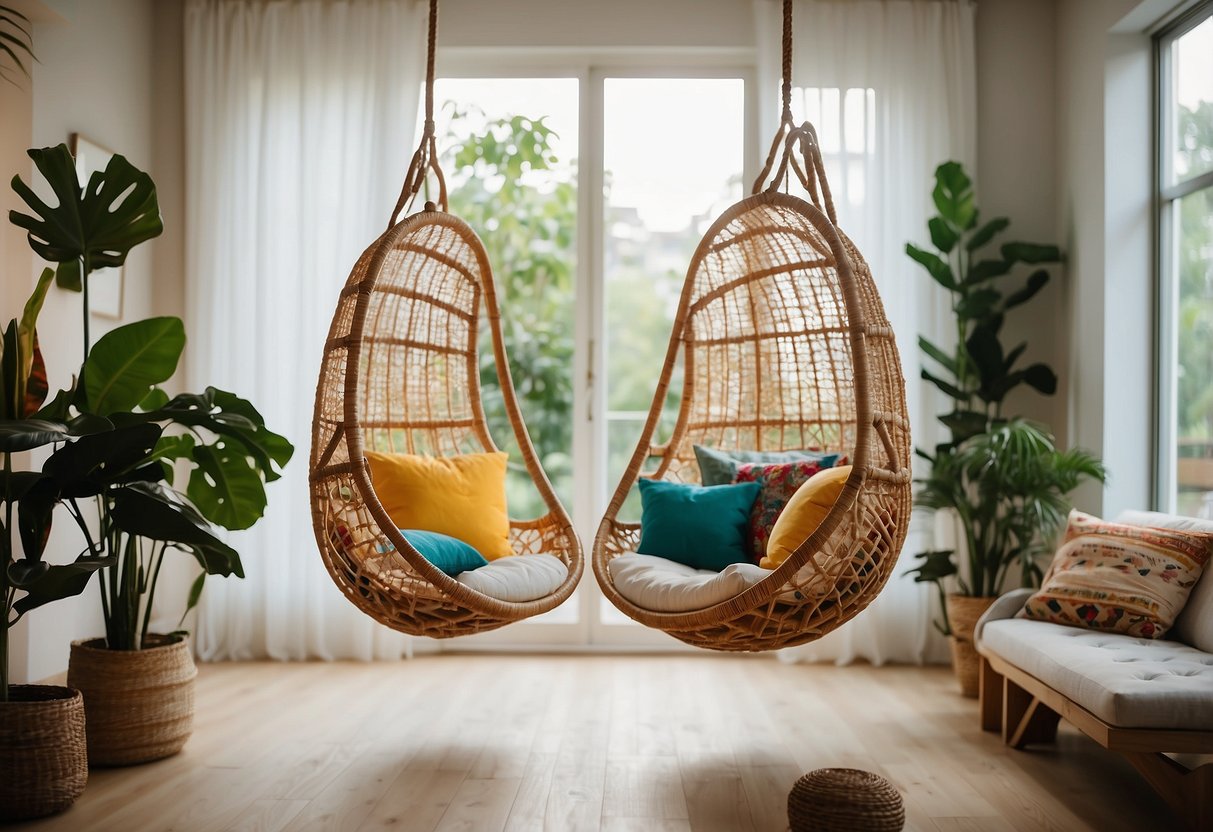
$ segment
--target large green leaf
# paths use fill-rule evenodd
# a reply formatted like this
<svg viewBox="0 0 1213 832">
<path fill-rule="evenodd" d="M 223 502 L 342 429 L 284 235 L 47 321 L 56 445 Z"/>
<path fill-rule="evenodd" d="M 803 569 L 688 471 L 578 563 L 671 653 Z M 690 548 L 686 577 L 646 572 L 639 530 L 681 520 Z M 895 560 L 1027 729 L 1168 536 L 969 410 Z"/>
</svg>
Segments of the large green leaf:
<svg viewBox="0 0 1213 832">
<path fill-rule="evenodd" d="M 1052 395 L 1056 393 L 1058 381 L 1056 374 L 1051 368 L 1041 362 L 1027 367 L 1024 371 L 1024 382 L 1039 392 L 1045 395 Z"/>
<path fill-rule="evenodd" d="M 1004 310 L 1013 308 L 1027 302 L 1039 292 L 1049 281 L 1050 277 L 1047 271 L 1041 269 L 1032 273 L 1024 287 L 1009 295 L 1004 305 Z"/>
<path fill-rule="evenodd" d="M 955 291 L 959 288 L 950 266 L 941 258 L 937 255 L 919 248 L 911 244 L 907 243 L 905 248 L 907 255 L 922 265 L 939 284 L 951 291 Z"/>
<path fill-rule="evenodd" d="M 281 476 L 274 468 L 275 464 L 279 470 L 286 465 L 293 456 L 294 446 L 284 437 L 266 428 L 263 417 L 250 402 L 230 392 L 211 387 L 207 389 L 215 403 L 225 414 L 244 417 L 252 425 L 252 430 L 230 422 L 224 423 L 218 432 L 236 439 L 244 444 L 266 482 L 272 482 Z"/>
<path fill-rule="evenodd" d="M 989 392 L 1004 374 L 1004 353 L 995 328 L 985 323 L 975 326 L 966 341 L 966 349 L 978 371 L 981 382 L 980 395 L 989 402 Z"/>
<path fill-rule="evenodd" d="M 973 252 L 987 244 L 999 233 L 1007 228 L 1010 223 L 1009 219 L 1000 217 L 986 223 L 971 236 L 965 245 L 966 251 Z"/>
<path fill-rule="evenodd" d="M 1011 242 L 1003 245 L 1000 250 L 1004 259 L 1010 262 L 1020 262 L 1030 264 L 1058 262 L 1062 259 L 1060 248 L 1054 245 L 1044 245 L 1021 242 Z"/>
<path fill-rule="evenodd" d="M 933 217 L 928 222 L 928 227 L 933 244 L 941 251 L 946 254 L 951 252 L 959 239 L 959 232 L 954 229 L 941 217 Z"/>
<path fill-rule="evenodd" d="M 91 349 L 82 371 L 87 411 L 102 415 L 132 410 L 147 397 L 153 386 L 167 380 L 175 371 L 185 344 L 185 334 L 182 322 L 177 317 L 157 317 L 143 320 L 114 329 L 101 338 Z"/>
<path fill-rule="evenodd" d="M 119 529 L 133 535 L 178 544 L 192 552 L 208 574 L 235 575 L 245 577 L 239 557 L 235 550 L 215 535 L 209 523 L 192 507 L 182 502 L 176 493 L 159 484 L 137 483 L 119 489 L 114 494 L 110 517 Z"/>
<path fill-rule="evenodd" d="M 53 511 L 60 498 L 60 492 L 56 483 L 49 477 L 42 477 L 32 484 L 21 496 L 18 503 L 18 526 L 25 560 L 32 562 L 40 561 L 46 546 L 52 525 Z"/>
<path fill-rule="evenodd" d="M 968 395 L 954 385 L 933 375 L 928 371 L 924 369 L 920 372 L 922 378 L 932 383 L 948 396 L 954 400 L 963 401 L 968 399 Z"/>
<path fill-rule="evenodd" d="M 965 285 L 974 285 L 1007 274 L 1013 265 L 1010 261 L 1000 260 L 982 260 L 970 267 L 964 281 Z"/>
<path fill-rule="evenodd" d="M 52 208 L 18 177 L 14 177 L 12 187 L 31 209 L 33 215 L 10 211 L 10 221 L 27 231 L 30 245 L 42 259 L 61 264 L 56 280 L 61 287 L 77 291 L 82 288 L 78 261 L 86 257 L 90 269 L 122 266 L 131 248 L 162 233 L 163 228 L 154 185 L 150 176 L 119 155 L 112 156 L 105 170 L 93 173 L 85 188 L 80 187 L 74 160 L 65 144 L 53 148 L 31 149 L 28 153 L 54 193 L 57 204 Z"/>
<path fill-rule="evenodd" d="M 84 436 L 58 450 L 47 459 L 43 466 L 43 471 L 54 478 L 65 495 L 79 497 L 95 495 L 108 486 L 125 480 L 128 474 L 146 463 L 159 439 L 162 428 L 154 423 L 119 428 L 111 431 Z"/>
<path fill-rule="evenodd" d="M 935 172 L 936 184 L 932 194 L 934 203 L 940 214 L 957 230 L 967 230 L 976 223 L 977 217 L 971 181 L 958 162 L 946 162 L 938 167 Z"/>
<path fill-rule="evenodd" d="M 954 375 L 955 375 L 957 368 L 955 357 L 949 354 L 920 334 L 918 341 L 920 348 L 925 353 Z"/>
<path fill-rule="evenodd" d="M 19 615 L 48 603 L 81 594 L 86 587 L 93 573 L 99 569 L 116 563 L 116 558 L 111 556 L 101 557 L 83 555 L 71 564 L 50 566 L 35 580 L 24 587 L 28 594 L 18 600 L 13 607 Z"/>
<path fill-rule="evenodd" d="M 939 416 L 939 420 L 948 427 L 952 434 L 953 442 L 959 443 L 987 429 L 988 419 L 984 413 L 977 411 L 958 409 L 949 413 Z"/>
<path fill-rule="evenodd" d="M 253 463 L 262 478 L 268 483 L 280 478 L 279 470 L 293 457 L 294 447 L 286 438 L 265 428 L 263 417 L 252 404 L 236 395 L 213 387 L 209 387 L 201 394 L 188 393 L 180 394 L 161 406 L 146 412 L 115 415 L 116 420 L 125 423 L 149 421 L 163 422 L 168 421 L 196 430 L 201 428 L 239 444 Z"/>
<path fill-rule="evenodd" d="M 951 550 L 933 550 L 919 553 L 916 557 L 923 562 L 915 568 L 907 570 L 906 574 L 913 575 L 915 582 L 938 582 L 958 573 L 958 569 L 953 557 L 955 553 Z"/>
<path fill-rule="evenodd" d="M 222 440 L 213 444 L 194 448 L 193 457 L 198 466 L 191 474 L 186 493 L 202 515 L 209 520 L 230 530 L 250 528 L 265 513 L 266 497 L 263 482 L 243 451 L 237 449 L 232 441 Z"/>
<path fill-rule="evenodd" d="M 58 441 L 65 441 L 70 436 L 68 426 L 61 422 L 33 419 L 0 421 L 0 452 L 14 453 L 38 447 Z"/>
<path fill-rule="evenodd" d="M 966 322 L 987 317 L 1002 298 L 1002 294 L 997 290 L 990 288 L 982 288 L 971 292 L 957 303 L 955 311 L 958 317 Z"/>
</svg>

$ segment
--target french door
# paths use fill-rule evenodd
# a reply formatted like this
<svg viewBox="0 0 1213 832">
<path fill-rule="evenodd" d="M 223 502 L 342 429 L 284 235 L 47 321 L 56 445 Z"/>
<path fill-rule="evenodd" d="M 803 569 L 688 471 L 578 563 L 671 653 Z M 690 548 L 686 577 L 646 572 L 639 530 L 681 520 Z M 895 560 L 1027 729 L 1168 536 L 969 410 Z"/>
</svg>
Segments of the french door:
<svg viewBox="0 0 1213 832">
<path fill-rule="evenodd" d="M 679 646 L 672 638 L 631 622 L 601 596 L 588 561 L 598 523 L 640 435 L 664 359 L 687 265 L 698 242 L 717 214 L 739 198 L 751 174 L 753 102 L 747 98 L 751 70 L 732 66 L 654 67 L 538 66 L 480 57 L 443 64 L 436 89 L 439 131 L 450 125 L 443 162 L 451 188 L 451 206 L 482 235 L 498 281 L 506 340 L 523 414 L 542 462 L 572 517 L 586 549 L 586 574 L 576 594 L 556 611 L 497 631 L 444 644 L 444 649 L 610 647 L 648 649 Z M 507 483 L 511 514 L 520 517 L 539 510 L 520 473 Z M 492 379 L 484 374 L 485 407 L 496 439 L 507 450 L 508 429 L 496 429 Z M 676 414 L 680 384 L 675 382 L 665 405 L 668 425 Z M 638 499 L 631 495 L 623 516 L 639 519 Z"/>
</svg>

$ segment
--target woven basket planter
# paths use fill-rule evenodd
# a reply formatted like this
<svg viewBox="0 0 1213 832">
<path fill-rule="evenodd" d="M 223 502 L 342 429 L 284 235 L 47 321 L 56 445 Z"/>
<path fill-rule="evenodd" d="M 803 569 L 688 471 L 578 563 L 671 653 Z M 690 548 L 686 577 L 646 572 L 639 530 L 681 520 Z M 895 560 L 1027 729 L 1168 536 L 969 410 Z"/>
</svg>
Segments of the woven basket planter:
<svg viewBox="0 0 1213 832">
<path fill-rule="evenodd" d="M 903 828 L 905 820 L 904 804 L 900 794 L 888 780 L 872 772 L 846 768 L 827 768 L 815 770 L 801 777 L 794 785 L 788 796 L 788 813 L 791 832 L 896 832 Z"/>
<path fill-rule="evenodd" d="M 952 629 L 952 636 L 950 640 L 954 672 L 960 684 L 962 693 L 965 697 L 974 698 L 978 697 L 980 658 L 974 644 L 974 632 L 977 621 L 994 602 L 996 597 L 974 597 L 952 594 L 947 597 L 948 618 Z"/>
<path fill-rule="evenodd" d="M 10 701 L 0 704 L 0 822 L 40 817 L 62 811 L 71 806 L 84 790 L 88 775 L 85 739 L 85 714 L 81 692 L 66 687 L 37 685 L 15 685 L 10 687 Z"/>
<path fill-rule="evenodd" d="M 138 651 L 112 650 L 104 648 L 104 638 L 72 643 L 67 682 L 82 691 L 88 723 L 87 743 L 89 764 L 96 766 L 123 766 L 152 761 L 178 753 L 192 734 L 196 669 L 187 639 L 153 635 L 147 640 L 150 646 Z"/>
</svg>

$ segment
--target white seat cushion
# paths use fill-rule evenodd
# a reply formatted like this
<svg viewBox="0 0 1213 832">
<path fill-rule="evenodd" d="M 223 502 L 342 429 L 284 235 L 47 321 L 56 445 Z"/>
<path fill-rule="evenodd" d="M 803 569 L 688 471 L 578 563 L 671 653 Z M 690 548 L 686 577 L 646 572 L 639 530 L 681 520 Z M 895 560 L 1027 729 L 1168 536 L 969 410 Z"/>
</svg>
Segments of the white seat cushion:
<svg viewBox="0 0 1213 832">
<path fill-rule="evenodd" d="M 1050 686 L 1110 724 L 1121 727 L 1193 730 L 1213 730 L 1213 655 L 1175 641 L 1146 639 L 1024 619 L 1015 618 L 985 622 L 981 639 L 982 651 L 994 653 Z"/>
<path fill-rule="evenodd" d="M 1206 566 L 1197 584 L 1193 587 L 1168 636 L 1174 639 L 1191 645 L 1207 652 L 1213 653 L 1213 576 L 1213 563 Z M 1154 512 L 1138 511 L 1124 511 L 1117 517 L 1116 521 L 1133 525 L 1148 526 L 1171 529 L 1213 532 L 1213 521 Z"/>
<path fill-rule="evenodd" d="M 698 569 L 664 558 L 643 554 L 627 553 L 612 559 L 608 565 L 612 582 L 619 593 L 633 604 L 654 612 L 686 612 L 706 608 L 730 599 L 762 580 L 773 572 L 753 564 L 739 563 L 731 564 L 719 572 Z"/>
<path fill-rule="evenodd" d="M 544 554 L 532 554 L 500 558 L 478 568 L 460 573 L 455 579 L 468 587 L 498 600 L 518 603 L 536 600 L 554 592 L 568 576 L 567 566 L 557 557 Z"/>
</svg>

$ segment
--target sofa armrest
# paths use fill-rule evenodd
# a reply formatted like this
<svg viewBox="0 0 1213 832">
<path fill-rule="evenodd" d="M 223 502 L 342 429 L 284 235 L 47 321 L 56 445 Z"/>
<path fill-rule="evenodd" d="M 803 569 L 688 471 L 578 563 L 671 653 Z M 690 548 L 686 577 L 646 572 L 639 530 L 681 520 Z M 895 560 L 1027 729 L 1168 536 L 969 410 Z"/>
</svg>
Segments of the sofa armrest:
<svg viewBox="0 0 1213 832">
<path fill-rule="evenodd" d="M 1029 597 L 1036 591 L 1031 588 L 1019 588 L 1006 593 L 998 598 L 976 623 L 974 631 L 974 644 L 980 650 L 982 633 L 985 623 L 992 621 L 1013 618 L 1024 606 Z"/>
</svg>

